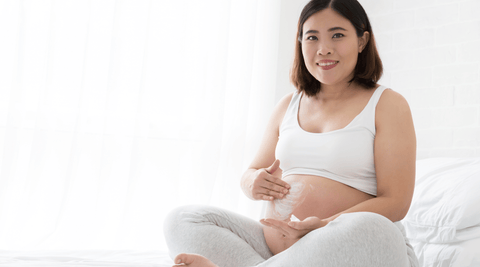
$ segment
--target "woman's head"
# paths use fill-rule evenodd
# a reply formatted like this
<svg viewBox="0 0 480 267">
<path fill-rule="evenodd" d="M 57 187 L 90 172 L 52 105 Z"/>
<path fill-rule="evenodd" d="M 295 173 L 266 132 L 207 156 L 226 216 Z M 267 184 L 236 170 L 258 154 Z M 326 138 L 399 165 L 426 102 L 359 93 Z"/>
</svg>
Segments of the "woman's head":
<svg viewBox="0 0 480 267">
<path fill-rule="evenodd" d="M 371 26 L 365 11 L 356 0 L 311 0 L 304 8 L 299 18 L 295 51 L 295 57 L 291 72 L 291 81 L 299 91 L 303 91 L 310 96 L 314 96 L 319 92 L 322 83 L 329 84 L 345 81 L 349 83 L 354 82 L 368 88 L 373 88 L 382 75 L 383 67 L 377 51 Z M 319 64 L 329 61 L 339 62 L 333 68 L 328 70 Z"/>
</svg>

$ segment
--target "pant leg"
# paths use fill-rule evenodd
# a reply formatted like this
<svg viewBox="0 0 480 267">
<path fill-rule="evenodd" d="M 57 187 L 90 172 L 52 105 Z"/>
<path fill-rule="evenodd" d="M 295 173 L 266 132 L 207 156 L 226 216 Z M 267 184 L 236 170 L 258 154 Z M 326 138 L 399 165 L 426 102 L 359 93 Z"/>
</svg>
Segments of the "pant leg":
<svg viewBox="0 0 480 267">
<path fill-rule="evenodd" d="M 235 213 L 215 207 L 207 206 L 194 205 L 180 207 L 170 212 L 165 221 L 164 228 L 164 232 L 167 243 L 172 259 L 180 253 L 195 253 L 206 257 L 220 267 L 235 266 L 243 267 L 256 265 L 264 261 L 272 256 L 264 237 L 262 225 L 259 222 Z"/>
<path fill-rule="evenodd" d="M 367 212 L 357 212 L 342 215 L 324 227 L 311 232 L 302 238 L 288 249 L 255 266 L 258 267 L 288 267 L 292 266 L 341 267 L 346 266 L 367 267 L 418 267 L 418 262 L 404 235 L 398 226 L 385 217 L 375 213 Z"/>
<path fill-rule="evenodd" d="M 416 255 L 413 247 L 406 236 L 406 232 L 404 226 L 401 221 L 398 221 L 394 223 L 401 232 L 404 238 L 406 246 L 409 265 L 406 267 L 418 267 L 420 266 L 419 261 Z"/>
</svg>

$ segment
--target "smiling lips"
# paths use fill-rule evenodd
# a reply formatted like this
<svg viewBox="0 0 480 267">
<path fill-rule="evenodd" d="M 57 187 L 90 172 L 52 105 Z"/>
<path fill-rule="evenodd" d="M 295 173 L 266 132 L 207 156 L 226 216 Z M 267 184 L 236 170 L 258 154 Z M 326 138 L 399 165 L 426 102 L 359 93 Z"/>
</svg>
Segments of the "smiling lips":
<svg viewBox="0 0 480 267">
<path fill-rule="evenodd" d="M 339 62 L 340 61 L 328 60 L 322 60 L 319 62 L 317 62 L 317 65 L 321 67 L 324 70 L 328 70 L 334 68 Z"/>
</svg>

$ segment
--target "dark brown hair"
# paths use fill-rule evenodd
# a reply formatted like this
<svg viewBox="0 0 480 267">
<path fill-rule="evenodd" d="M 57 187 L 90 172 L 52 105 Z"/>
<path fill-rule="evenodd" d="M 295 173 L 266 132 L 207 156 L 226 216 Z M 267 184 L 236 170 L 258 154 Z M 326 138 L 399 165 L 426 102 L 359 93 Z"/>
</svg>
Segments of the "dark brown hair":
<svg viewBox="0 0 480 267">
<path fill-rule="evenodd" d="M 307 96 L 314 96 L 321 90 L 321 83 L 314 77 L 310 74 L 306 67 L 302 52 L 303 25 L 308 18 L 314 14 L 327 8 L 331 8 L 342 16 L 349 20 L 356 30 L 357 37 L 362 37 L 365 31 L 369 32 L 370 36 L 368 43 L 359 55 L 354 72 L 354 77 L 348 82 L 350 83 L 354 81 L 367 88 L 374 88 L 377 82 L 381 78 L 383 71 L 383 66 L 377 50 L 375 40 L 369 20 L 365 11 L 357 0 L 311 0 L 304 8 L 301 13 L 298 23 L 294 62 L 290 74 L 290 79 L 292 83 L 297 89 L 300 92 L 304 91 Z"/>
</svg>

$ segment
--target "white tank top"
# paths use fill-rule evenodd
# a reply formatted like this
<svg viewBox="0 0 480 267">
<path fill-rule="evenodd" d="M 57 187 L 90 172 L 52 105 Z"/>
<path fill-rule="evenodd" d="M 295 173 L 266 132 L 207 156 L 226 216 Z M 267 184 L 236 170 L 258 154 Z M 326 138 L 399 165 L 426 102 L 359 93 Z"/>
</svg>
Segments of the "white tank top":
<svg viewBox="0 0 480 267">
<path fill-rule="evenodd" d="M 377 190 L 376 175 L 374 161 L 375 117 L 376 106 L 381 95 L 386 88 L 382 84 L 374 92 L 364 109 L 344 128 L 324 133 L 313 133 L 303 130 L 298 123 L 298 110 L 302 93 L 294 93 L 279 130 L 279 138 L 276 149 L 276 158 L 280 160 L 280 167 L 282 171 L 282 177 L 294 174 L 300 174 L 320 176 L 337 181 L 366 193 L 376 196 Z"/>
</svg>

